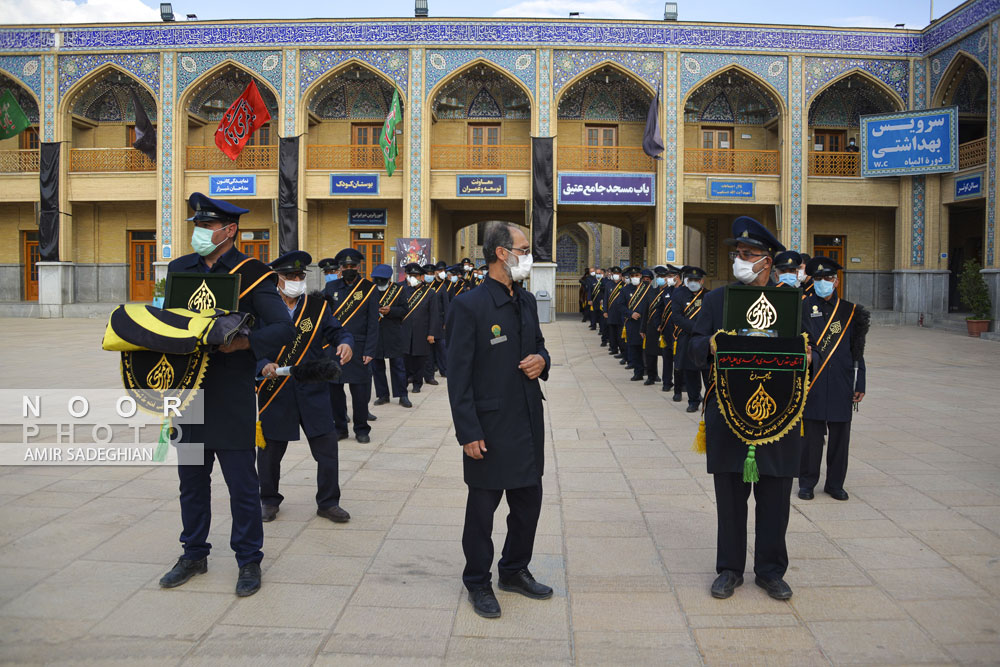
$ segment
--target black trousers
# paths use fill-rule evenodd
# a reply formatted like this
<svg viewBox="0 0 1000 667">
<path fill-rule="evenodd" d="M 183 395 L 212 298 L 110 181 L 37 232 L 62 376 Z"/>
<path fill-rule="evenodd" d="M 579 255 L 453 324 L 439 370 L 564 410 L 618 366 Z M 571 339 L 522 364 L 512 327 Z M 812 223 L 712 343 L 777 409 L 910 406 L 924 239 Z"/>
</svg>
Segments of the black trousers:
<svg viewBox="0 0 1000 667">
<path fill-rule="evenodd" d="M 260 490 L 255 462 L 254 447 L 237 450 L 204 450 L 204 459 L 202 465 L 178 465 L 182 527 L 180 540 L 184 547 L 184 557 L 195 561 L 208 556 L 212 546 L 207 541 L 211 523 L 211 474 L 217 457 L 229 492 L 232 521 L 230 546 L 235 553 L 239 567 L 262 560 L 263 531 L 261 515 Z"/>
<path fill-rule="evenodd" d="M 689 404 L 693 404 L 700 403 L 703 397 L 701 391 L 703 382 L 706 391 L 710 381 L 710 369 L 704 369 L 702 370 L 686 370 L 682 371 L 685 387 L 687 391 Z"/>
<path fill-rule="evenodd" d="M 785 537 L 789 517 L 791 488 L 793 479 L 789 477 L 773 477 L 761 475 L 759 483 L 753 484 L 743 482 L 742 473 L 718 473 L 713 475 L 717 502 L 718 523 L 716 572 L 720 574 L 727 569 L 741 574 L 745 571 L 747 548 L 747 502 L 752 487 L 755 499 L 755 530 L 754 571 L 756 575 L 768 580 L 783 578 L 788 566 L 788 559 Z"/>
<path fill-rule="evenodd" d="M 352 419 L 354 434 L 359 435 L 370 433 L 371 429 L 367 419 L 369 412 L 368 408 L 371 392 L 371 382 L 346 384 L 330 383 L 330 392 L 331 404 L 336 428 L 339 433 L 344 433 L 348 432 L 347 405 L 345 386 L 350 388 L 352 406 Z"/>
<path fill-rule="evenodd" d="M 431 354 L 427 355 L 424 373 L 425 380 L 429 380 L 434 379 L 436 369 L 440 372 L 442 377 L 446 377 L 446 342 L 442 339 L 435 339 L 435 343 L 431 344 Z"/>
<path fill-rule="evenodd" d="M 609 326 L 602 313 L 598 320 L 598 324 L 602 343 L 608 343 L 608 336 Z"/>
<path fill-rule="evenodd" d="M 683 371 L 679 371 L 674 367 L 673 358 L 673 340 L 671 335 L 665 336 L 667 345 L 661 350 L 663 359 L 663 387 L 669 389 L 672 387 L 675 393 L 680 394 L 685 387 Z"/>
<path fill-rule="evenodd" d="M 622 352 L 623 348 L 620 334 L 622 326 L 621 324 L 617 324 L 609 323 L 607 326 L 607 333 L 609 344 L 609 350 L 616 354 Z"/>
<path fill-rule="evenodd" d="M 643 376 L 645 371 L 644 360 L 644 355 L 641 343 L 639 344 L 632 344 L 628 345 L 629 354 L 628 359 L 633 368 L 633 374 L 639 376 Z"/>
<path fill-rule="evenodd" d="M 588 322 L 590 319 L 590 310 L 589 306 L 582 306 L 581 308 L 582 322 Z"/>
<path fill-rule="evenodd" d="M 596 308 L 590 308 L 590 315 L 591 329 L 596 328 L 601 318 L 602 320 L 600 311 Z"/>
<path fill-rule="evenodd" d="M 510 511 L 507 517 L 507 534 L 498 568 L 499 576 L 513 574 L 528 566 L 532 556 L 533 546 L 542 500 L 542 486 L 540 481 L 536 486 L 515 489 L 499 490 L 469 487 L 462 543 L 466 564 L 463 574 L 463 582 L 470 591 L 490 586 L 494 548 L 492 538 L 494 515 L 502 497 L 505 493 Z"/>
<path fill-rule="evenodd" d="M 332 432 L 307 439 L 313 457 L 317 464 L 317 490 L 316 497 L 317 507 L 321 509 L 337 506 L 340 500 L 338 448 L 337 434 Z M 266 439 L 266 448 L 257 450 L 257 466 L 260 477 L 260 504 L 278 507 L 284 498 L 279 491 L 280 465 L 287 448 L 288 441 Z"/>
<path fill-rule="evenodd" d="M 386 359 L 378 358 L 374 359 L 373 380 L 376 398 L 389 398 L 389 385 L 386 378 L 386 369 L 388 365 L 392 391 L 392 397 L 399 398 L 407 396 L 407 374 L 403 357 L 388 358 L 388 364 L 386 364 Z"/>
<path fill-rule="evenodd" d="M 405 355 L 405 359 L 406 371 L 408 379 L 412 378 L 413 388 L 418 389 L 423 386 L 427 360 L 427 355 Z"/>
<path fill-rule="evenodd" d="M 799 487 L 812 490 L 819 481 L 825 436 L 829 435 L 827 447 L 827 470 L 824 491 L 843 491 L 847 470 L 851 422 L 829 422 L 804 418 L 805 446 L 803 450 L 799 481 Z"/>
<path fill-rule="evenodd" d="M 647 334 L 646 342 L 644 344 L 643 355 L 645 371 L 648 377 L 653 379 L 654 381 L 659 378 L 658 367 L 658 363 L 660 355 L 659 340 L 658 336 L 654 339 Z"/>
</svg>

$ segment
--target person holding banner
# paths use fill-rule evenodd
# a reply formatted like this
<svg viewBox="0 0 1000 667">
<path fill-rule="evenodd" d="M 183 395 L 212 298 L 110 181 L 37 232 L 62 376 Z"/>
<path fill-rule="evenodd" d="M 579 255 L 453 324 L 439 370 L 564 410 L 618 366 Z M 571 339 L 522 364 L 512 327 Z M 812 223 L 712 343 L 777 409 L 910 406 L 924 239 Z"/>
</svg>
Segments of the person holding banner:
<svg viewBox="0 0 1000 667">
<path fill-rule="evenodd" d="M 330 304 L 318 293 L 306 295 L 306 270 L 312 259 L 305 251 L 292 251 L 274 260 L 270 265 L 278 276 L 278 289 L 296 333 L 290 344 L 284 347 L 272 362 L 266 359 L 260 374 L 264 378 L 258 385 L 258 407 L 265 447 L 258 449 L 257 459 L 263 522 L 275 520 L 283 497 L 279 490 L 280 466 L 289 442 L 301 439 L 300 426 L 305 433 L 313 457 L 317 464 L 317 515 L 338 523 L 348 522 L 351 516 L 340 507 L 338 442 L 327 382 L 301 383 L 289 376 L 276 376 L 277 368 L 325 358 L 328 353 L 326 347 L 333 347 L 342 367 L 346 367 L 352 359 L 355 340 L 332 313 Z"/>
<path fill-rule="evenodd" d="M 399 405 L 405 408 L 412 408 L 412 404 L 408 398 L 402 323 L 407 311 L 405 301 L 402 296 L 403 284 L 391 281 L 393 272 L 389 265 L 380 264 L 373 268 L 371 275 L 378 291 L 379 299 L 379 329 L 374 364 L 373 378 L 376 396 L 375 406 L 383 405 L 389 402 L 390 386 L 386 379 L 387 365 L 390 375 L 392 396 L 399 399 Z"/>
<path fill-rule="evenodd" d="M 377 291 L 374 283 L 359 275 L 358 268 L 364 259 L 362 253 L 353 248 L 344 248 L 333 258 L 340 270 L 340 278 L 326 284 L 323 293 L 329 304 L 333 315 L 353 336 L 356 355 L 352 361 L 344 365 L 339 380 L 330 384 L 330 398 L 339 439 L 345 439 L 348 435 L 347 402 L 344 385 L 348 385 L 351 396 L 353 428 L 357 442 L 365 444 L 370 442 L 370 433 L 368 405 L 372 387 L 372 362 L 377 344 L 379 309 Z"/>
<path fill-rule="evenodd" d="M 792 590 L 783 578 L 789 564 L 785 538 L 790 510 L 791 483 L 799 471 L 803 443 L 797 426 L 776 441 L 753 449 L 757 482 L 746 481 L 748 446 L 729 426 L 721 411 L 718 391 L 713 383 L 705 403 L 705 442 L 708 472 L 713 475 L 717 505 L 718 527 L 716 571 L 718 575 L 711 587 L 711 596 L 721 599 L 730 597 L 743 582 L 747 551 L 747 501 L 752 490 L 756 503 L 754 564 L 755 582 L 774 599 L 785 600 L 792 596 Z M 786 250 L 768 229 L 751 217 L 741 216 L 734 220 L 732 228 L 733 238 L 727 239 L 726 244 L 735 246 L 733 272 L 739 284 L 755 286 L 774 285 L 770 278 L 776 253 Z M 724 329 L 724 313 L 726 290 L 720 288 L 705 294 L 701 312 L 694 326 L 689 349 L 692 363 L 703 366 L 713 360 L 716 333 Z M 787 318 L 788 313 L 776 313 Z"/>
</svg>

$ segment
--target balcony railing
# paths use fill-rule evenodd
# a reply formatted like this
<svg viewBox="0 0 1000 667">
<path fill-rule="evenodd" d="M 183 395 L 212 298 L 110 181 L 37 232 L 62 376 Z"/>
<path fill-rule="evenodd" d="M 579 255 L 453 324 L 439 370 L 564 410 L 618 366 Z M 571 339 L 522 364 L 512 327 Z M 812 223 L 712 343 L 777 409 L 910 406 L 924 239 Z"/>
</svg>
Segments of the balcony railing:
<svg viewBox="0 0 1000 667">
<path fill-rule="evenodd" d="M 858 152 L 809 152 L 809 176 L 818 176 L 855 177 L 860 176 L 860 161 Z"/>
<path fill-rule="evenodd" d="M 586 146 L 558 146 L 558 170 L 607 171 L 628 171 L 651 172 L 656 170 L 654 159 L 645 154 L 641 147 L 621 146 L 606 147 Z"/>
<path fill-rule="evenodd" d="M 70 149 L 69 172 L 132 172 L 155 171 L 155 164 L 141 152 L 133 148 L 76 148 Z"/>
<path fill-rule="evenodd" d="M 963 169 L 987 163 L 987 139 L 985 137 L 968 142 L 959 145 L 959 168 Z"/>
<path fill-rule="evenodd" d="M 332 169 L 336 170 L 349 169 L 382 170 L 386 165 L 380 147 L 376 145 L 309 145 L 307 149 L 306 162 L 306 169 Z M 401 168 L 403 156 L 401 152 L 396 158 L 396 169 Z"/>
<path fill-rule="evenodd" d="M 487 170 L 528 170 L 530 161 L 530 145 L 431 145 L 431 169 L 464 169 Z"/>
<path fill-rule="evenodd" d="M 234 162 L 216 146 L 211 146 L 188 146 L 186 154 L 187 159 L 186 170 L 273 170 L 277 168 L 278 145 L 246 146 Z"/>
<path fill-rule="evenodd" d="M 39 149 L 28 150 L 4 150 L 0 151 L 0 173 L 18 173 L 35 172 L 39 171 Z"/>
<path fill-rule="evenodd" d="M 778 151 L 762 150 L 708 149 L 699 149 L 687 148 L 685 152 L 685 172 L 690 173 L 748 174 L 769 175 L 780 175 L 780 155 Z"/>
</svg>

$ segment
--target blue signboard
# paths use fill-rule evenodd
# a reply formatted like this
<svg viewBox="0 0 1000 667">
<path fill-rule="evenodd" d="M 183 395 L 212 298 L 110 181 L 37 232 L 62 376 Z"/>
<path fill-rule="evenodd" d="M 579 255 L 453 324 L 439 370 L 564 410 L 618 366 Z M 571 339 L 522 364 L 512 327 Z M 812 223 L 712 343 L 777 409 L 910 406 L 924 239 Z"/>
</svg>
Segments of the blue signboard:
<svg viewBox="0 0 1000 667">
<path fill-rule="evenodd" d="M 752 180 L 726 180 L 708 179 L 708 191 L 707 195 L 709 199 L 720 199 L 753 200 L 755 196 L 755 182 Z"/>
<path fill-rule="evenodd" d="M 348 222 L 350 226 L 387 226 L 387 209 L 348 208 Z"/>
<path fill-rule="evenodd" d="M 209 196 L 214 197 L 239 196 L 252 196 L 256 195 L 256 175 L 209 175 Z"/>
<path fill-rule="evenodd" d="M 979 173 L 955 179 L 955 199 L 977 198 L 982 196 L 982 187 L 983 173 Z"/>
<path fill-rule="evenodd" d="M 954 172 L 958 167 L 957 106 L 937 109 L 865 116 L 861 116 L 861 177 L 912 175 L 930 173 Z"/>
<path fill-rule="evenodd" d="M 503 197 L 507 195 L 507 175 L 456 175 L 456 181 L 457 197 Z"/>
<path fill-rule="evenodd" d="M 357 195 L 361 194 L 370 195 L 379 195 L 379 174 L 330 174 L 330 195 Z"/>
<path fill-rule="evenodd" d="M 619 205 L 638 205 L 651 206 L 655 205 L 655 174 L 560 173 L 558 180 L 558 204 Z"/>
</svg>

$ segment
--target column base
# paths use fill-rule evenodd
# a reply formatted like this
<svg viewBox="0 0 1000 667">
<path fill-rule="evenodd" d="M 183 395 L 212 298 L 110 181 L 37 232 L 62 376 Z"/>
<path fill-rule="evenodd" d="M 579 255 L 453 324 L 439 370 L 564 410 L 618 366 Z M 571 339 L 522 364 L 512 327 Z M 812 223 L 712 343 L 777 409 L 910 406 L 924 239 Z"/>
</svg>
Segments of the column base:
<svg viewBox="0 0 1000 667">
<path fill-rule="evenodd" d="M 948 312 L 948 284 L 950 272 L 946 270 L 894 270 L 893 309 L 902 314 L 904 323 L 919 324 L 922 318 L 942 319 Z"/>
<path fill-rule="evenodd" d="M 992 321 L 990 329 L 991 332 L 1000 333 L 1000 269 L 982 269 L 980 272 L 987 285 L 989 291 L 991 303 L 991 316 Z M 990 338 L 996 339 L 994 336 Z"/>
<path fill-rule="evenodd" d="M 553 262 L 540 262 L 532 264 L 530 279 L 530 286 L 531 290 L 539 301 L 539 319 L 541 323 L 546 323 L 555 319 L 556 298 L 556 274 L 557 264 Z"/>
<path fill-rule="evenodd" d="M 74 262 L 37 262 L 39 278 L 39 318 L 61 318 L 63 314 L 63 305 L 73 303 L 74 291 Z"/>
</svg>

